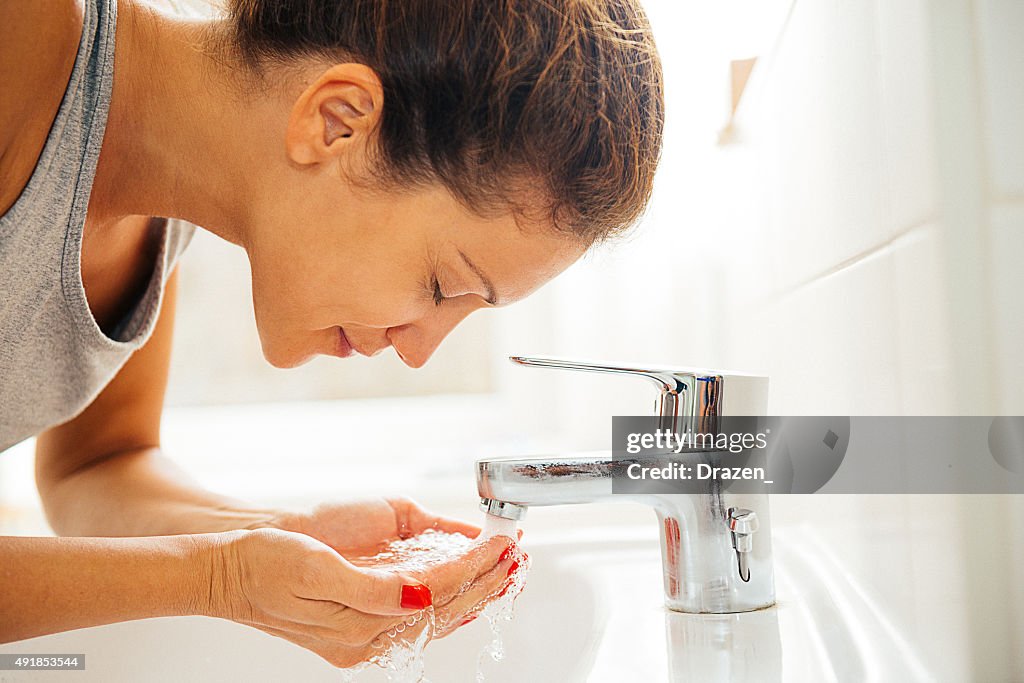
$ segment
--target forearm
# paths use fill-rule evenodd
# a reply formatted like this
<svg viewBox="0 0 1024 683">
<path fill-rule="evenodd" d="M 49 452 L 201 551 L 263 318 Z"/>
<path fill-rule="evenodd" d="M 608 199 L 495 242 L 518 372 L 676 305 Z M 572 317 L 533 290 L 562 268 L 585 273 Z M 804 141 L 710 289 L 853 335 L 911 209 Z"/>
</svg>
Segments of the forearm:
<svg viewBox="0 0 1024 683">
<path fill-rule="evenodd" d="M 253 505 L 203 489 L 156 448 L 129 451 L 101 459 L 55 480 L 39 480 L 40 491 L 50 524 L 58 534 L 71 536 L 141 536 L 215 532 L 263 526 L 280 513 L 274 510 Z"/>
<path fill-rule="evenodd" d="M 125 539 L 0 537 L 0 643 L 73 629 L 151 617 L 208 614 L 213 558 L 223 535 L 200 535 Z"/>
</svg>

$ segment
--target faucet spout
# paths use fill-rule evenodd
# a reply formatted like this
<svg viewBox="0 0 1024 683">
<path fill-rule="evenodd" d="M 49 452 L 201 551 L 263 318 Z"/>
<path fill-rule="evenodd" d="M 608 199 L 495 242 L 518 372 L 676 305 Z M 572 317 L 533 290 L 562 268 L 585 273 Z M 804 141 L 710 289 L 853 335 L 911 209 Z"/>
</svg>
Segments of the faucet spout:
<svg viewBox="0 0 1024 683">
<path fill-rule="evenodd" d="M 774 583 L 772 570 L 770 533 L 756 533 L 760 525 L 768 526 L 768 499 L 766 494 L 735 494 L 709 486 L 706 492 L 681 494 L 613 494 L 612 475 L 634 461 L 614 458 L 608 451 L 575 455 L 506 459 L 485 459 L 477 462 L 477 481 L 482 510 L 511 519 L 521 519 L 529 507 L 614 501 L 640 503 L 653 508 L 659 521 L 666 603 L 670 610 L 695 613 L 729 613 L 755 610 L 774 605 Z"/>
</svg>

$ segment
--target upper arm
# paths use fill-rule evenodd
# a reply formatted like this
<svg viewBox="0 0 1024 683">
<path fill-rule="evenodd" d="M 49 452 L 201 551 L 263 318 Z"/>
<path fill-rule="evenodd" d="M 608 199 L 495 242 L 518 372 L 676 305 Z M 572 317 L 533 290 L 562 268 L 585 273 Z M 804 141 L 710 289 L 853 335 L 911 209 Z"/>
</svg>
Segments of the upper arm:
<svg viewBox="0 0 1024 683">
<path fill-rule="evenodd" d="M 128 451 L 159 446 L 161 416 L 168 375 L 176 303 L 177 275 L 176 270 L 168 280 L 159 316 L 153 332 L 147 343 L 134 353 L 114 378 L 82 413 L 70 421 L 45 432 L 38 438 L 36 454 L 36 478 L 41 493 L 67 476 L 111 455 Z"/>
</svg>

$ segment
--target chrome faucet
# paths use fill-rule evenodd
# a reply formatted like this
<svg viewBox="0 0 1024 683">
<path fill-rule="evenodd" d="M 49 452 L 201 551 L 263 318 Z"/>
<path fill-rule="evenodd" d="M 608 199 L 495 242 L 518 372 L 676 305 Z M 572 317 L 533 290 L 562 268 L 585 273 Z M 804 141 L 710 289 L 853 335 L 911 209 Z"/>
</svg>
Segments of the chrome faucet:
<svg viewBox="0 0 1024 683">
<path fill-rule="evenodd" d="M 613 494 L 613 474 L 622 472 L 631 461 L 613 457 L 611 452 L 509 459 L 485 459 L 477 461 L 477 485 L 483 511 L 509 519 L 522 519 L 529 507 L 615 501 L 642 503 L 653 507 L 659 519 L 666 605 L 672 611 L 695 613 L 727 613 L 751 611 L 771 606 L 775 602 L 768 501 L 766 493 L 733 493 L 709 480 L 699 493 L 671 494 Z M 767 378 L 678 368 L 651 368 L 546 358 L 511 357 L 512 361 L 524 366 L 631 375 L 646 378 L 658 386 L 658 425 L 681 432 L 717 433 L 720 416 L 764 416 L 767 402 Z M 720 451 L 699 451 L 687 453 L 698 462 L 712 462 Z"/>
</svg>

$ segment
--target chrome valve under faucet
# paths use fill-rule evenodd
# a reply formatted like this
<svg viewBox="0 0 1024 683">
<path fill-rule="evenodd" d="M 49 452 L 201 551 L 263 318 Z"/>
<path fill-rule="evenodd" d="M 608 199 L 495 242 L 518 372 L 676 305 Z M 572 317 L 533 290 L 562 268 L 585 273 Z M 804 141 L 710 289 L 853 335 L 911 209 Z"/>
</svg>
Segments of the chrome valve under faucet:
<svg viewBox="0 0 1024 683">
<path fill-rule="evenodd" d="M 753 549 L 753 535 L 758 529 L 758 520 L 757 513 L 751 510 L 744 509 L 730 508 L 728 512 L 728 525 L 732 535 L 732 545 L 736 552 L 738 573 L 741 579 L 746 582 L 750 580 L 750 571 L 747 558 Z"/>
<path fill-rule="evenodd" d="M 757 610 L 775 604 L 768 499 L 765 493 L 732 493 L 711 482 L 700 493 L 670 494 L 612 494 L 612 478 L 630 464 L 607 453 L 508 459 L 485 459 L 477 461 L 477 485 L 483 511 L 509 519 L 522 519 L 528 507 L 610 501 L 639 502 L 655 508 L 659 521 L 667 607 L 675 611 L 698 613 L 730 613 Z M 660 391 L 657 407 L 660 427 L 698 434 L 717 433 L 721 416 L 764 416 L 767 402 L 767 378 L 678 368 L 653 369 L 649 367 L 575 361 L 552 358 L 511 357 L 512 361 L 524 366 L 640 376 L 654 382 Z M 721 455 L 720 451 L 695 451 L 687 455 L 710 462 Z"/>
</svg>

